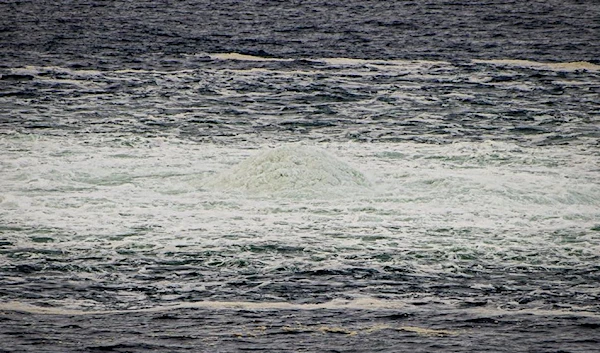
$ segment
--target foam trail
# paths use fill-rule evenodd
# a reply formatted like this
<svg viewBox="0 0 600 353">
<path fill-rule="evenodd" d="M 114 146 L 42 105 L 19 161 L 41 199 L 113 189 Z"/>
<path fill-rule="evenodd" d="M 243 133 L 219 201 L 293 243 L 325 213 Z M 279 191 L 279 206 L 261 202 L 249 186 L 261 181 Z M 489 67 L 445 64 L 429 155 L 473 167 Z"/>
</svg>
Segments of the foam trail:
<svg viewBox="0 0 600 353">
<path fill-rule="evenodd" d="M 185 309 L 224 310 L 240 311 L 249 310 L 261 311 L 284 310 L 301 310 L 305 311 L 320 310 L 358 310 L 381 311 L 393 310 L 405 312 L 421 312 L 422 309 L 416 308 L 408 301 L 389 301 L 372 298 L 362 298 L 350 300 L 335 299 L 328 302 L 316 304 L 280 302 L 254 302 L 232 301 L 213 301 L 181 302 L 139 309 L 113 310 L 86 310 L 36 306 L 26 303 L 14 301 L 0 303 L 0 311 L 48 315 L 70 315 L 74 316 L 93 315 L 104 315 L 130 313 L 157 313 Z M 484 317 L 504 316 L 510 314 L 522 314 L 534 316 L 563 316 L 599 319 L 600 315 L 592 311 L 573 311 L 562 309 L 532 309 L 510 310 L 501 308 L 483 307 L 476 308 L 444 309 L 444 311 L 451 312 L 458 309 L 462 315 L 468 314 Z M 402 326 L 406 329 L 410 331 L 411 326 Z"/>
<path fill-rule="evenodd" d="M 471 62 L 505 66 L 525 67 L 545 70 L 564 71 L 575 71 L 579 70 L 600 71 L 600 65 L 584 61 L 552 63 L 531 61 L 527 60 L 509 59 L 481 60 L 475 59 Z"/>
</svg>

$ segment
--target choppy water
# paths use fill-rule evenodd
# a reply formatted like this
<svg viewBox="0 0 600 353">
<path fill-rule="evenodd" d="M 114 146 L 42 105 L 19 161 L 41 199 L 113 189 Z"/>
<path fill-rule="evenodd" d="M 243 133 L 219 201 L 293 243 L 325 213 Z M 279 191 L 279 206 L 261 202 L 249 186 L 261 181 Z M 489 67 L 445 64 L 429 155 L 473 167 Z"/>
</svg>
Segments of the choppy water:
<svg viewBox="0 0 600 353">
<path fill-rule="evenodd" d="M 149 3 L 90 2 L 69 7 L 43 2 L 4 2 L 0 84 L 0 352 L 114 351 L 118 352 L 175 351 L 418 351 L 597 352 L 600 323 L 600 70 L 594 16 L 600 9 L 592 2 L 540 2 L 526 9 L 518 3 L 383 2 L 315 3 Z M 361 46 L 346 37 L 361 36 Z"/>
</svg>

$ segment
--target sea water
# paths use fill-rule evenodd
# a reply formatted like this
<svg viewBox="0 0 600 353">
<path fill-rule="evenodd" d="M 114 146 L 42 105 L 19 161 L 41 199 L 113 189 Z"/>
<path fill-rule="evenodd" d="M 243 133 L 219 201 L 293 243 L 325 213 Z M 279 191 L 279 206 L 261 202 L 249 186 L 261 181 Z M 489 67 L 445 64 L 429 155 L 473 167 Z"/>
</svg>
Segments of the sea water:
<svg viewBox="0 0 600 353">
<path fill-rule="evenodd" d="M 589 59 L 555 50 L 558 61 L 538 60 L 548 56 L 523 53 L 513 60 L 495 55 L 443 52 L 443 58 L 373 55 L 385 40 L 372 33 L 374 45 L 364 47 L 363 55 L 329 56 L 326 48 L 308 55 L 309 39 L 294 53 L 221 50 L 154 54 L 135 63 L 103 53 L 97 61 L 83 52 L 42 57 L 30 50 L 21 64 L 7 48 L 0 86 L 0 351 L 64 352 L 69 351 L 333 351 L 549 351 L 592 352 L 597 350 L 600 321 L 600 175 L 599 120 L 600 66 Z M 319 23 L 313 30 L 321 43 L 326 33 Z M 150 7 L 120 8 L 127 16 Z M 429 48 L 427 44 L 412 44 L 415 52 Z"/>
</svg>

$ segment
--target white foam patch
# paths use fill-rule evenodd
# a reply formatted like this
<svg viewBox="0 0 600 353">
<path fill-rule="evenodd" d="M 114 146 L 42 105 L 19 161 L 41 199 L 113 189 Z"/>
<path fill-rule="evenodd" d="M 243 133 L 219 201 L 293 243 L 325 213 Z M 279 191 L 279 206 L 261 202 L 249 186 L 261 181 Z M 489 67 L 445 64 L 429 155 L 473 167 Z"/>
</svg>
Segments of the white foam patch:
<svg viewBox="0 0 600 353">
<path fill-rule="evenodd" d="M 325 143 L 314 146 L 291 145 L 263 150 L 267 146 L 199 144 L 171 138 L 109 137 L 94 135 L 71 137 L 39 137 L 17 134 L 0 139 L 0 188 L 3 200 L 0 204 L 0 215 L 14 248 L 27 249 L 25 256 L 40 256 L 29 249 L 62 251 L 75 262 L 95 256 L 111 261 L 142 251 L 145 257 L 182 256 L 210 251 L 224 268 L 236 270 L 237 261 L 264 274 L 289 268 L 295 271 L 359 267 L 403 266 L 417 275 L 439 275 L 461 268 L 464 257 L 488 266 L 567 266 L 577 269 L 598 261 L 600 242 L 597 232 L 600 206 L 599 174 L 595 152 L 576 146 L 523 147 L 503 142 L 465 142 L 448 145 L 433 145 L 413 143 Z M 293 249 L 289 252 L 249 250 L 250 248 Z M 598 295 L 593 283 L 588 290 L 579 285 L 578 290 Z M 50 241 L 38 242 L 31 238 L 41 234 Z M 74 303 L 71 307 L 89 309 L 86 303 Z M 306 194 L 312 197 L 286 197 Z M 190 282 L 189 286 L 206 284 Z"/>
<path fill-rule="evenodd" d="M 376 232 L 395 238 L 417 232 L 426 234 L 430 229 L 480 228 L 495 234 L 514 233 L 517 238 L 524 234 L 546 234 L 561 229 L 588 230 L 597 225 L 600 190 L 598 183 L 597 157 L 575 147 L 522 148 L 512 144 L 495 142 L 479 143 L 464 142 L 450 145 L 398 144 L 324 144 L 319 147 L 290 145 L 258 152 L 248 158 L 248 150 L 241 146 L 220 147 L 215 145 L 201 145 L 175 140 L 124 138 L 117 140 L 79 141 L 66 138 L 32 138 L 23 134 L 0 140 L 0 184 L 3 200 L 0 204 L 0 217 L 10 223 L 28 227 L 55 228 L 81 235 L 123 234 L 142 227 L 153 229 L 152 236 L 129 237 L 128 242 L 161 243 L 160 236 L 165 236 L 175 230 L 199 242 L 193 230 L 203 226 L 211 230 L 202 234 L 202 240 L 217 239 L 233 230 L 241 237 L 259 234 L 264 241 L 271 241 L 272 229 L 282 234 L 307 233 L 302 236 L 320 235 L 321 230 L 358 235 Z M 292 202 L 285 198 L 247 198 L 244 194 L 296 196 L 318 196 Z M 354 245 L 355 239 L 328 239 L 340 246 Z M 345 201 L 329 198 L 337 193 L 347 196 Z"/>
<path fill-rule="evenodd" d="M 300 145 L 288 145 L 263 151 L 239 164 L 231 169 L 221 173 L 206 184 L 222 189 L 242 190 L 253 193 L 282 193 L 286 194 L 309 193 L 334 193 L 348 187 L 364 187 L 369 185 L 367 178 L 359 171 L 324 150 L 312 147 Z"/>
<path fill-rule="evenodd" d="M 225 60 L 251 61 L 292 61 L 293 59 L 272 58 L 268 57 L 263 57 L 243 54 L 237 53 L 214 53 L 209 55 L 212 59 Z"/>
<path fill-rule="evenodd" d="M 337 57 L 339 58 L 329 58 L 313 59 L 316 61 L 323 62 L 332 66 L 357 66 L 372 65 L 375 67 L 382 69 L 395 67 L 400 68 L 412 69 L 419 68 L 426 68 L 450 65 L 448 62 L 444 61 L 413 60 L 383 60 L 361 59 Z"/>
<path fill-rule="evenodd" d="M 583 61 L 577 62 L 572 62 L 550 63 L 531 61 L 527 60 L 509 59 L 483 60 L 475 59 L 477 60 L 471 60 L 475 63 L 482 63 L 503 66 L 528 67 L 537 69 L 557 71 L 576 71 L 580 70 L 593 71 L 600 71 L 600 65 L 595 64 Z"/>
</svg>

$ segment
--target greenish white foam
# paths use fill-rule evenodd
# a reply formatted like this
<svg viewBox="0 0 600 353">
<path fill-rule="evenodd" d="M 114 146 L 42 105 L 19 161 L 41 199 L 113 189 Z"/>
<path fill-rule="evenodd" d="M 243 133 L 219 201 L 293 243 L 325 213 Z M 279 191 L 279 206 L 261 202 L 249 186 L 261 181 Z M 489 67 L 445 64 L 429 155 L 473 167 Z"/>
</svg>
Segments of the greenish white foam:
<svg viewBox="0 0 600 353">
<path fill-rule="evenodd" d="M 368 180 L 361 172 L 325 151 L 317 148 L 295 144 L 291 144 L 267 150 L 249 158 L 234 167 L 219 174 L 208 181 L 207 185 L 221 189 L 242 191 L 257 194 L 265 194 L 274 193 L 292 195 L 312 195 L 320 193 L 334 194 L 350 188 L 360 188 L 369 186 Z"/>
</svg>

